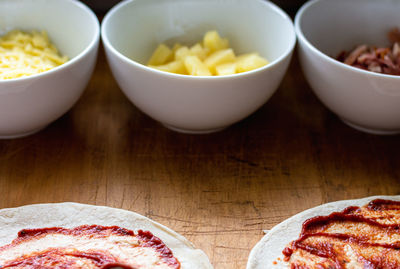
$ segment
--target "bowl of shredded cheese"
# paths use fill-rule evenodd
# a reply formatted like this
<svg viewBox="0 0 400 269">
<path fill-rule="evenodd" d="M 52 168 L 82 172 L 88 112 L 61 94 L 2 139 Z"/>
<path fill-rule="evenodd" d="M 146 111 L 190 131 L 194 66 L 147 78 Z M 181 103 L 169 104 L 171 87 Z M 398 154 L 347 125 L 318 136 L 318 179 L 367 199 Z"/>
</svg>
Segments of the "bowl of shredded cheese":
<svg viewBox="0 0 400 269">
<path fill-rule="evenodd" d="M 1 0 L 0 6 L 0 138 L 12 138 L 24 136 L 37 132 L 67 112 L 77 101 L 85 89 L 93 71 L 96 60 L 100 34 L 98 19 L 90 9 L 79 1 L 71 0 Z"/>
<path fill-rule="evenodd" d="M 24 32 L 20 30 L 13 30 L 0 37 L 0 80 L 21 78 L 41 73 L 52 69 L 65 63 L 69 60 L 67 55 L 61 56 L 55 46 L 50 41 L 46 31 L 39 32 L 34 30 L 30 32 Z"/>
</svg>

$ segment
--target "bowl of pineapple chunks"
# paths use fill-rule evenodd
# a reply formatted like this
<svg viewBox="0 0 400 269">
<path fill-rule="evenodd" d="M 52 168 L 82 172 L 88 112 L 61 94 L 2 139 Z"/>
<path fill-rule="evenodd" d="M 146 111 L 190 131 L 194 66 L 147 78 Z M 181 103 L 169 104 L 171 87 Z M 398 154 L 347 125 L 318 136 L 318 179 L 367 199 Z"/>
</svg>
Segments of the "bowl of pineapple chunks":
<svg viewBox="0 0 400 269">
<path fill-rule="evenodd" d="M 288 67 L 296 42 L 296 38 L 292 21 L 281 9 L 271 2 L 263 0 L 232 0 L 228 1 L 216 0 L 126 0 L 111 8 L 102 21 L 102 38 L 108 62 L 115 79 L 123 92 L 133 104 L 143 112 L 168 128 L 179 132 L 190 133 L 208 133 L 221 130 L 245 118 L 264 105 L 277 89 Z"/>
</svg>

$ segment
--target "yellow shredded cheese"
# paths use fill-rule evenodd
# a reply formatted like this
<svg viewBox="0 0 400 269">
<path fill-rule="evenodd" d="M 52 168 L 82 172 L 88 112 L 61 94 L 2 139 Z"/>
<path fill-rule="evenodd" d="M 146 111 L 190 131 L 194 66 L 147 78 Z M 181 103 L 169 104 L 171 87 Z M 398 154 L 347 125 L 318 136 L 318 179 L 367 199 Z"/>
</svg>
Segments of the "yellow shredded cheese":
<svg viewBox="0 0 400 269">
<path fill-rule="evenodd" d="M 36 31 L 33 31 L 29 33 L 17 30 L 13 30 L 0 38 L 0 80 L 11 79 L 29 76 L 49 70 L 68 61 L 68 57 L 60 55 L 57 49 L 50 41 L 45 31 L 40 32 Z"/>
</svg>

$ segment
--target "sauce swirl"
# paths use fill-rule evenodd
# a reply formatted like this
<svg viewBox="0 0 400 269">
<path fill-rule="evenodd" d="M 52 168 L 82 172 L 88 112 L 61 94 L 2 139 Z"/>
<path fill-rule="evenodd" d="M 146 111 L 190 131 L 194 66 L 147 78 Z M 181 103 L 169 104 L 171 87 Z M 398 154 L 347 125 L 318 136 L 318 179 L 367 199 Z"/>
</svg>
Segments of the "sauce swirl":
<svg viewBox="0 0 400 269">
<path fill-rule="evenodd" d="M 330 268 L 334 269 L 357 268 L 364 268 L 389 269 L 400 268 L 400 202 L 396 201 L 377 199 L 362 207 L 351 206 L 340 212 L 334 212 L 327 216 L 319 216 L 308 219 L 303 223 L 301 232 L 299 238 L 291 242 L 282 252 L 285 257 L 285 261 L 289 262 L 290 268 L 294 269 L 299 268 L 305 269 L 310 268 Z"/>
<path fill-rule="evenodd" d="M 171 250 L 165 245 L 163 241 L 148 231 L 138 230 L 136 234 L 133 231 L 116 226 L 84 225 L 70 229 L 58 227 L 32 229 L 25 229 L 20 231 L 17 238 L 10 244 L 0 247 L 0 269 L 12 268 L 88 268 L 111 269 L 109 268 L 139 269 L 143 267 L 135 265 L 135 259 L 139 257 L 142 253 L 148 253 L 144 255 L 152 255 L 153 261 L 158 260 L 156 265 L 164 264 L 164 266 L 154 268 L 165 268 L 180 269 L 180 263 L 174 256 Z M 1 254 L 5 255 L 25 247 L 27 252 L 1 263 Z M 129 262 L 127 262 L 126 254 L 124 259 L 115 254 L 123 250 L 128 251 L 135 248 L 139 249 L 143 249 L 136 252 L 128 252 L 134 254 L 134 258 L 129 256 Z M 60 242 L 60 247 L 55 247 L 58 243 L 53 243 L 60 239 L 77 243 L 78 241 L 78 246 L 68 242 Z M 153 251 L 149 253 L 144 249 L 152 249 Z M 44 240 L 41 245 L 37 245 L 40 240 Z M 45 244 L 51 241 L 51 247 Z M 92 244 L 88 248 L 87 244 Z"/>
</svg>

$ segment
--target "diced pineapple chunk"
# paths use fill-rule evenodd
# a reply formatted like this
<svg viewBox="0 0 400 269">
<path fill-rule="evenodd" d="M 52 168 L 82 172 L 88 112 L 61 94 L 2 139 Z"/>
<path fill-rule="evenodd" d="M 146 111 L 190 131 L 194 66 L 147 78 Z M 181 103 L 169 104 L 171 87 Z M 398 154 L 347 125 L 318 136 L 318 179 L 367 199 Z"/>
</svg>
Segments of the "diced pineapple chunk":
<svg viewBox="0 0 400 269">
<path fill-rule="evenodd" d="M 236 73 L 236 63 L 226 63 L 224 64 L 223 64 L 216 66 L 216 75 L 220 76 L 225 75 L 231 75 Z"/>
<path fill-rule="evenodd" d="M 182 47 L 183 46 L 179 43 L 175 43 L 172 48 L 173 54 L 175 54 L 178 49 Z"/>
<path fill-rule="evenodd" d="M 233 50 L 231 49 L 223 49 L 225 50 L 220 50 L 215 52 L 209 56 L 204 60 L 204 64 L 208 67 L 211 72 L 211 73 L 215 74 L 216 72 L 215 68 L 218 64 L 219 65 L 226 63 L 235 61 L 235 56 Z"/>
<path fill-rule="evenodd" d="M 256 69 L 268 64 L 268 61 L 256 53 L 252 53 L 248 54 L 245 54 L 238 57 L 237 57 L 236 61 L 237 65 L 237 72 L 245 72 Z"/>
<path fill-rule="evenodd" d="M 175 54 L 174 59 L 177 60 L 184 60 L 187 56 L 191 55 L 191 53 L 188 47 L 187 46 L 183 46 L 179 48 L 175 51 Z"/>
<path fill-rule="evenodd" d="M 207 57 L 209 53 L 209 49 L 207 48 L 203 48 L 203 46 L 199 43 L 197 43 L 191 47 L 190 50 L 191 54 L 199 57 L 199 59 L 203 60 Z"/>
<path fill-rule="evenodd" d="M 167 46 L 164 44 L 160 44 L 156 49 L 152 55 L 149 61 L 148 60 L 148 65 L 160 65 L 164 64 L 171 59 L 172 59 L 173 53 L 171 49 Z"/>
<path fill-rule="evenodd" d="M 187 56 L 184 61 L 185 66 L 187 70 L 190 75 L 199 76 L 211 76 L 211 72 L 210 72 L 205 64 L 196 56 Z"/>
<path fill-rule="evenodd" d="M 204 47 L 209 49 L 211 53 L 220 50 L 225 49 L 229 47 L 229 43 L 227 39 L 222 39 L 219 35 L 217 31 L 210 31 L 206 33 L 204 37 L 203 42 Z"/>
<path fill-rule="evenodd" d="M 234 53 L 233 49 L 229 48 L 229 44 L 228 40 L 220 37 L 217 31 L 208 31 L 205 35 L 202 41 L 190 47 L 176 43 L 171 49 L 163 44 L 159 45 L 148 62 L 148 66 L 164 71 L 173 73 L 194 75 L 196 76 L 229 75 L 248 71 L 256 69 L 268 64 L 268 61 L 256 53 L 252 53 L 246 54 L 236 57 Z"/>
<path fill-rule="evenodd" d="M 179 60 L 177 61 L 173 61 L 163 65 L 153 66 L 148 66 L 162 71 L 173 73 L 182 74 L 187 74 L 186 68 L 185 67 L 183 61 Z"/>
</svg>

